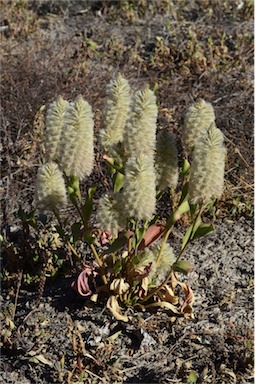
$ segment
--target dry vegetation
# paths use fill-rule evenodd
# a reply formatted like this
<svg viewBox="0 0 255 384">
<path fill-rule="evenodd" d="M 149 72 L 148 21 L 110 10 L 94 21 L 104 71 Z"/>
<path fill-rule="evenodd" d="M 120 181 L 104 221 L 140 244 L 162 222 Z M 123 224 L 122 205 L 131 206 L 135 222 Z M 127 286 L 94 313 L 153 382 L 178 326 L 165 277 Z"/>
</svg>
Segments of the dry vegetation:
<svg viewBox="0 0 255 384">
<path fill-rule="evenodd" d="M 218 202 L 216 214 L 218 219 L 238 220 L 242 216 L 250 219 L 253 214 L 253 16 L 253 0 L 226 0 L 121 0 L 117 1 L 69 0 L 1 0 L 0 34 L 1 38 L 1 176 L 0 195 L 2 208 L 1 219 L 1 237 L 4 241 L 2 257 L 4 295 L 14 302 L 17 297 L 17 280 L 23 285 L 22 274 L 15 273 L 25 267 L 18 264 L 24 259 L 17 249 L 26 250 L 19 233 L 20 221 L 17 216 L 19 205 L 28 210 L 33 209 L 35 174 L 43 156 L 42 140 L 44 132 L 44 110 L 58 93 L 68 99 L 73 99 L 80 93 L 92 105 L 96 118 L 96 131 L 99 126 L 106 85 L 119 70 L 136 90 L 146 82 L 155 90 L 159 104 L 159 127 L 170 127 L 179 138 L 179 147 L 184 112 L 195 99 L 202 98 L 212 103 L 216 114 L 216 124 L 223 131 L 228 152 L 225 189 L 222 201 Z M 100 180 L 106 188 L 108 180 L 104 178 L 102 161 L 97 156 L 96 175 L 88 181 L 89 186 Z M 224 379 L 225 370 L 217 383 L 230 382 Z M 36 275 L 30 263 L 26 267 L 30 273 Z M 78 338 L 80 332 L 72 330 Z"/>
</svg>

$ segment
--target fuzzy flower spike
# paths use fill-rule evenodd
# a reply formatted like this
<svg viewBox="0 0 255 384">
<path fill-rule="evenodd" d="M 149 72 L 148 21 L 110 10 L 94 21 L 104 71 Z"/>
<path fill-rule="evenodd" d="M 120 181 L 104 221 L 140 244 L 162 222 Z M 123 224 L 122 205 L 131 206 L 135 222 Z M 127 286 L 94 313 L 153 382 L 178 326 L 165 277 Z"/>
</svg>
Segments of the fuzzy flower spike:
<svg viewBox="0 0 255 384">
<path fill-rule="evenodd" d="M 184 121 L 184 125 L 183 142 L 185 150 L 190 154 L 194 148 L 196 144 L 199 139 L 215 120 L 215 116 L 213 108 L 211 104 L 200 98 L 196 103 L 189 108 L 185 116 Z"/>
<path fill-rule="evenodd" d="M 155 211 L 156 201 L 156 178 L 153 159 L 145 155 L 141 155 L 137 157 L 132 157 L 127 161 L 125 169 L 125 176 L 123 188 L 123 200 L 125 205 L 125 209 L 127 217 L 131 217 L 137 220 L 150 220 Z"/>
<path fill-rule="evenodd" d="M 93 130 L 94 126 L 93 115 L 91 107 L 83 98 L 82 96 L 78 96 L 74 103 L 68 107 L 65 117 L 65 122 L 61 139 L 61 146 L 59 154 L 60 163 L 67 176 L 75 176 L 81 180 L 90 175 L 93 169 L 94 155 L 94 143 Z"/>
<path fill-rule="evenodd" d="M 125 142 L 127 150 L 127 157 L 135 157 L 144 154 L 148 156 L 154 157 L 154 153 L 156 148 L 156 126 L 158 110 L 156 102 L 156 98 L 153 92 L 147 87 L 145 89 L 137 92 L 133 98 L 130 118 L 127 124 L 126 131 L 126 138 Z"/>
<path fill-rule="evenodd" d="M 156 152 L 155 162 L 157 179 L 157 186 L 160 191 L 162 191 L 168 187 L 175 189 L 177 185 L 178 177 L 178 156 L 176 143 L 174 135 L 170 132 L 163 130 L 158 133 L 157 137 Z"/>
<path fill-rule="evenodd" d="M 65 184 L 64 179 L 62 173 L 55 162 L 49 162 L 40 167 L 38 170 L 36 182 L 36 197 L 37 203 L 40 209 L 53 211 L 58 210 L 62 208 L 66 205 L 67 201 Z"/>
<path fill-rule="evenodd" d="M 65 100 L 60 96 L 49 106 L 46 117 L 46 129 L 44 145 L 45 145 L 45 152 L 46 162 L 49 162 L 53 160 L 56 160 L 59 149 L 59 146 L 65 117 L 66 111 L 69 106 L 69 102 Z"/>
<path fill-rule="evenodd" d="M 223 144 L 224 138 L 222 133 L 213 123 L 208 130 L 198 142 L 193 153 L 193 157 L 190 170 L 189 193 L 189 199 L 192 204 L 208 203 L 212 199 L 221 197 L 223 191 L 225 158 L 226 154 L 226 150 Z"/>
<path fill-rule="evenodd" d="M 105 194 L 99 201 L 96 220 L 97 222 L 97 226 L 101 229 L 105 231 L 110 231 L 113 237 L 117 237 L 119 230 L 124 227 L 126 223 L 125 218 L 123 214 L 123 210 L 121 198 L 121 195 L 117 194 Z"/>
<path fill-rule="evenodd" d="M 121 74 L 118 74 L 117 78 L 109 83 L 107 87 L 107 95 L 108 97 L 104 113 L 103 124 L 104 129 L 100 131 L 101 142 L 104 148 L 111 156 L 114 151 L 117 144 L 122 142 L 123 138 L 126 121 L 130 110 L 131 97 L 130 92 L 130 87 L 127 80 L 122 77 Z"/>
</svg>

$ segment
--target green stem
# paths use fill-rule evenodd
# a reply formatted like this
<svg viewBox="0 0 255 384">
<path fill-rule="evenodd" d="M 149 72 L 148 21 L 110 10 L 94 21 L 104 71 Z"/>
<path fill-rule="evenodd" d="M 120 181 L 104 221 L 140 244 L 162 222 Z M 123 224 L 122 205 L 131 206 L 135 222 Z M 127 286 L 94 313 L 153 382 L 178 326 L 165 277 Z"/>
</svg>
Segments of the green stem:
<svg viewBox="0 0 255 384">
<path fill-rule="evenodd" d="M 189 210 L 189 205 L 187 200 L 186 200 L 182 202 L 178 207 L 172 214 L 169 218 L 166 225 L 165 233 L 163 237 L 159 254 L 158 254 L 156 263 L 158 264 L 162 255 L 163 249 L 168 238 L 172 230 L 175 223 L 180 219 L 181 215 Z"/>
<path fill-rule="evenodd" d="M 158 265 L 162 255 L 163 249 L 170 234 L 172 230 L 172 227 L 170 228 L 166 231 L 164 235 L 161 243 L 161 247 L 159 253 L 157 257 L 156 264 Z"/>
<path fill-rule="evenodd" d="M 160 285 L 160 286 L 151 291 L 140 303 L 143 303 L 153 296 L 158 292 L 159 292 L 162 287 L 167 283 L 171 276 L 173 271 L 173 267 L 171 265 L 171 268 L 169 272 L 164 280 Z M 192 230 L 192 232 L 198 219 L 199 218 L 204 207 L 205 206 L 201 205 L 195 219 L 193 223 Z M 185 251 L 187 247 L 189 242 L 187 242 L 187 243 L 184 247 L 180 252 L 176 260 L 174 261 L 176 262 L 179 260 Z M 168 231 L 166 233 L 162 241 L 162 244 L 165 243 L 171 231 L 172 227 L 170 227 Z M 160 252 L 162 253 L 163 246 L 161 244 L 161 248 Z M 172 226 L 174 224 L 173 222 Z M 178 210 L 177 208 L 177 210 L 176 213 Z M 159 255 L 158 258 L 159 260 Z"/>
<path fill-rule="evenodd" d="M 96 260 L 96 261 L 100 268 L 103 268 L 103 264 L 102 261 L 99 256 L 93 244 L 90 244 L 91 249 Z M 105 285 L 107 286 L 108 284 L 106 277 L 104 273 L 103 272 L 101 276 L 104 284 Z"/>
<path fill-rule="evenodd" d="M 76 257 L 79 259 L 79 256 L 76 251 L 67 238 L 65 232 L 60 218 L 59 211 L 57 209 L 53 209 L 53 212 L 57 219 L 59 225 L 62 232 L 63 239 L 64 241 L 68 246 Z M 73 260 L 70 258 L 71 265 L 73 265 Z"/>
<path fill-rule="evenodd" d="M 103 268 L 103 264 L 102 261 L 99 256 L 93 244 L 89 244 L 96 261 L 100 268 Z M 84 220 L 82 212 L 76 200 L 74 201 L 72 201 L 72 202 L 80 216 L 84 226 L 84 228 L 86 228 L 86 224 Z M 104 284 L 107 286 L 108 283 L 106 277 L 104 273 L 101 276 Z"/>
</svg>

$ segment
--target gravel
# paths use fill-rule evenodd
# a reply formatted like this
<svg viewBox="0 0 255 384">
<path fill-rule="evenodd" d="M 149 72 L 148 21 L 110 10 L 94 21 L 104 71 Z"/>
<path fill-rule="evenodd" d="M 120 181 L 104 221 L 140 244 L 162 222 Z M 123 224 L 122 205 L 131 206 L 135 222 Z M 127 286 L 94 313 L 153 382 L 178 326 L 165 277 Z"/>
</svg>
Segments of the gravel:
<svg viewBox="0 0 255 384">
<path fill-rule="evenodd" d="M 72 278 L 48 283 L 39 308 L 35 308 L 36 294 L 25 291 L 20 292 L 11 344 L 2 349 L 1 376 L 0 383 L 155 383 L 186 382 L 191 370 L 198 376 L 197 383 L 253 383 L 253 362 L 253 223 L 243 218 L 236 222 L 226 221 L 217 224 L 216 231 L 207 237 L 193 243 L 185 255 L 192 262 L 193 268 L 187 277 L 188 283 L 193 289 L 196 299 L 194 306 L 195 320 L 176 319 L 163 312 L 150 313 L 129 311 L 133 316 L 133 321 L 128 324 L 116 321 L 105 308 L 91 304 L 76 295 L 70 288 Z M 9 300 L 5 300 L 2 308 L 7 308 Z M 2 318 L 2 330 L 6 327 Z"/>
</svg>

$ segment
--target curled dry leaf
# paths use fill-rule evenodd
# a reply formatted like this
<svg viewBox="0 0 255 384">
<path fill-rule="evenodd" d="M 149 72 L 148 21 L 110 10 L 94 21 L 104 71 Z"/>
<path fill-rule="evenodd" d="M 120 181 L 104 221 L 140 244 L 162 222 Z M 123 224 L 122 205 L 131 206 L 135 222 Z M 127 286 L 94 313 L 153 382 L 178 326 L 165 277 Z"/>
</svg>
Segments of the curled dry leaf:
<svg viewBox="0 0 255 384">
<path fill-rule="evenodd" d="M 185 296 L 185 298 L 182 304 L 181 305 L 181 309 L 180 313 L 184 315 L 185 318 L 193 318 L 194 316 L 192 312 L 192 305 L 194 302 L 195 298 L 192 289 L 185 283 L 181 282 L 177 279 L 175 274 L 173 273 L 171 278 L 170 285 L 170 286 L 174 292 L 178 284 L 180 286 Z"/>
<path fill-rule="evenodd" d="M 185 283 L 181 282 L 177 279 L 175 274 L 173 273 L 169 284 L 162 287 L 158 293 L 154 296 L 155 302 L 144 306 L 146 308 L 151 308 L 156 307 L 163 308 L 169 310 L 175 314 L 182 316 L 186 318 L 193 318 L 193 312 L 192 305 L 194 301 L 194 295 L 192 289 Z M 180 286 L 183 292 L 185 297 L 181 303 L 179 297 L 175 295 L 175 290 L 178 285 Z"/>
<path fill-rule="evenodd" d="M 167 285 L 166 285 L 158 292 L 158 296 L 164 301 L 170 302 L 171 303 L 175 305 L 177 305 L 179 301 L 179 299 L 174 293 L 173 289 Z"/>
<path fill-rule="evenodd" d="M 138 276 L 139 280 L 142 279 L 143 279 L 148 276 L 151 272 L 153 267 L 153 263 L 151 262 L 146 266 L 138 267 L 134 269 L 135 275 Z"/>
<path fill-rule="evenodd" d="M 126 322 L 129 320 L 127 316 L 122 314 L 121 311 L 121 309 L 119 305 L 116 297 L 114 296 L 110 296 L 107 302 L 107 307 L 111 312 L 116 319 L 119 320 Z"/>
<path fill-rule="evenodd" d="M 149 304 L 145 306 L 146 310 L 148 308 L 158 307 L 170 310 L 174 313 L 176 314 L 180 314 L 179 309 L 178 311 L 177 307 L 172 304 L 165 301 L 159 301 L 151 304 Z"/>
<path fill-rule="evenodd" d="M 82 296 L 89 296 L 93 294 L 92 288 L 94 291 L 95 285 L 94 280 L 98 274 L 95 270 L 90 267 L 86 267 L 79 275 L 76 279 L 71 285 L 71 287 L 75 290 Z"/>
<path fill-rule="evenodd" d="M 150 281 L 150 278 L 147 276 L 143 278 L 141 282 L 140 289 L 139 288 L 138 295 L 141 300 L 142 299 L 146 297 L 147 295 L 149 285 Z"/>
<path fill-rule="evenodd" d="M 124 293 L 129 289 L 130 285 L 126 282 L 125 282 L 124 278 L 121 278 L 117 279 L 117 278 L 113 280 L 110 286 L 110 289 L 116 293 L 114 294 L 120 295 Z"/>
</svg>

